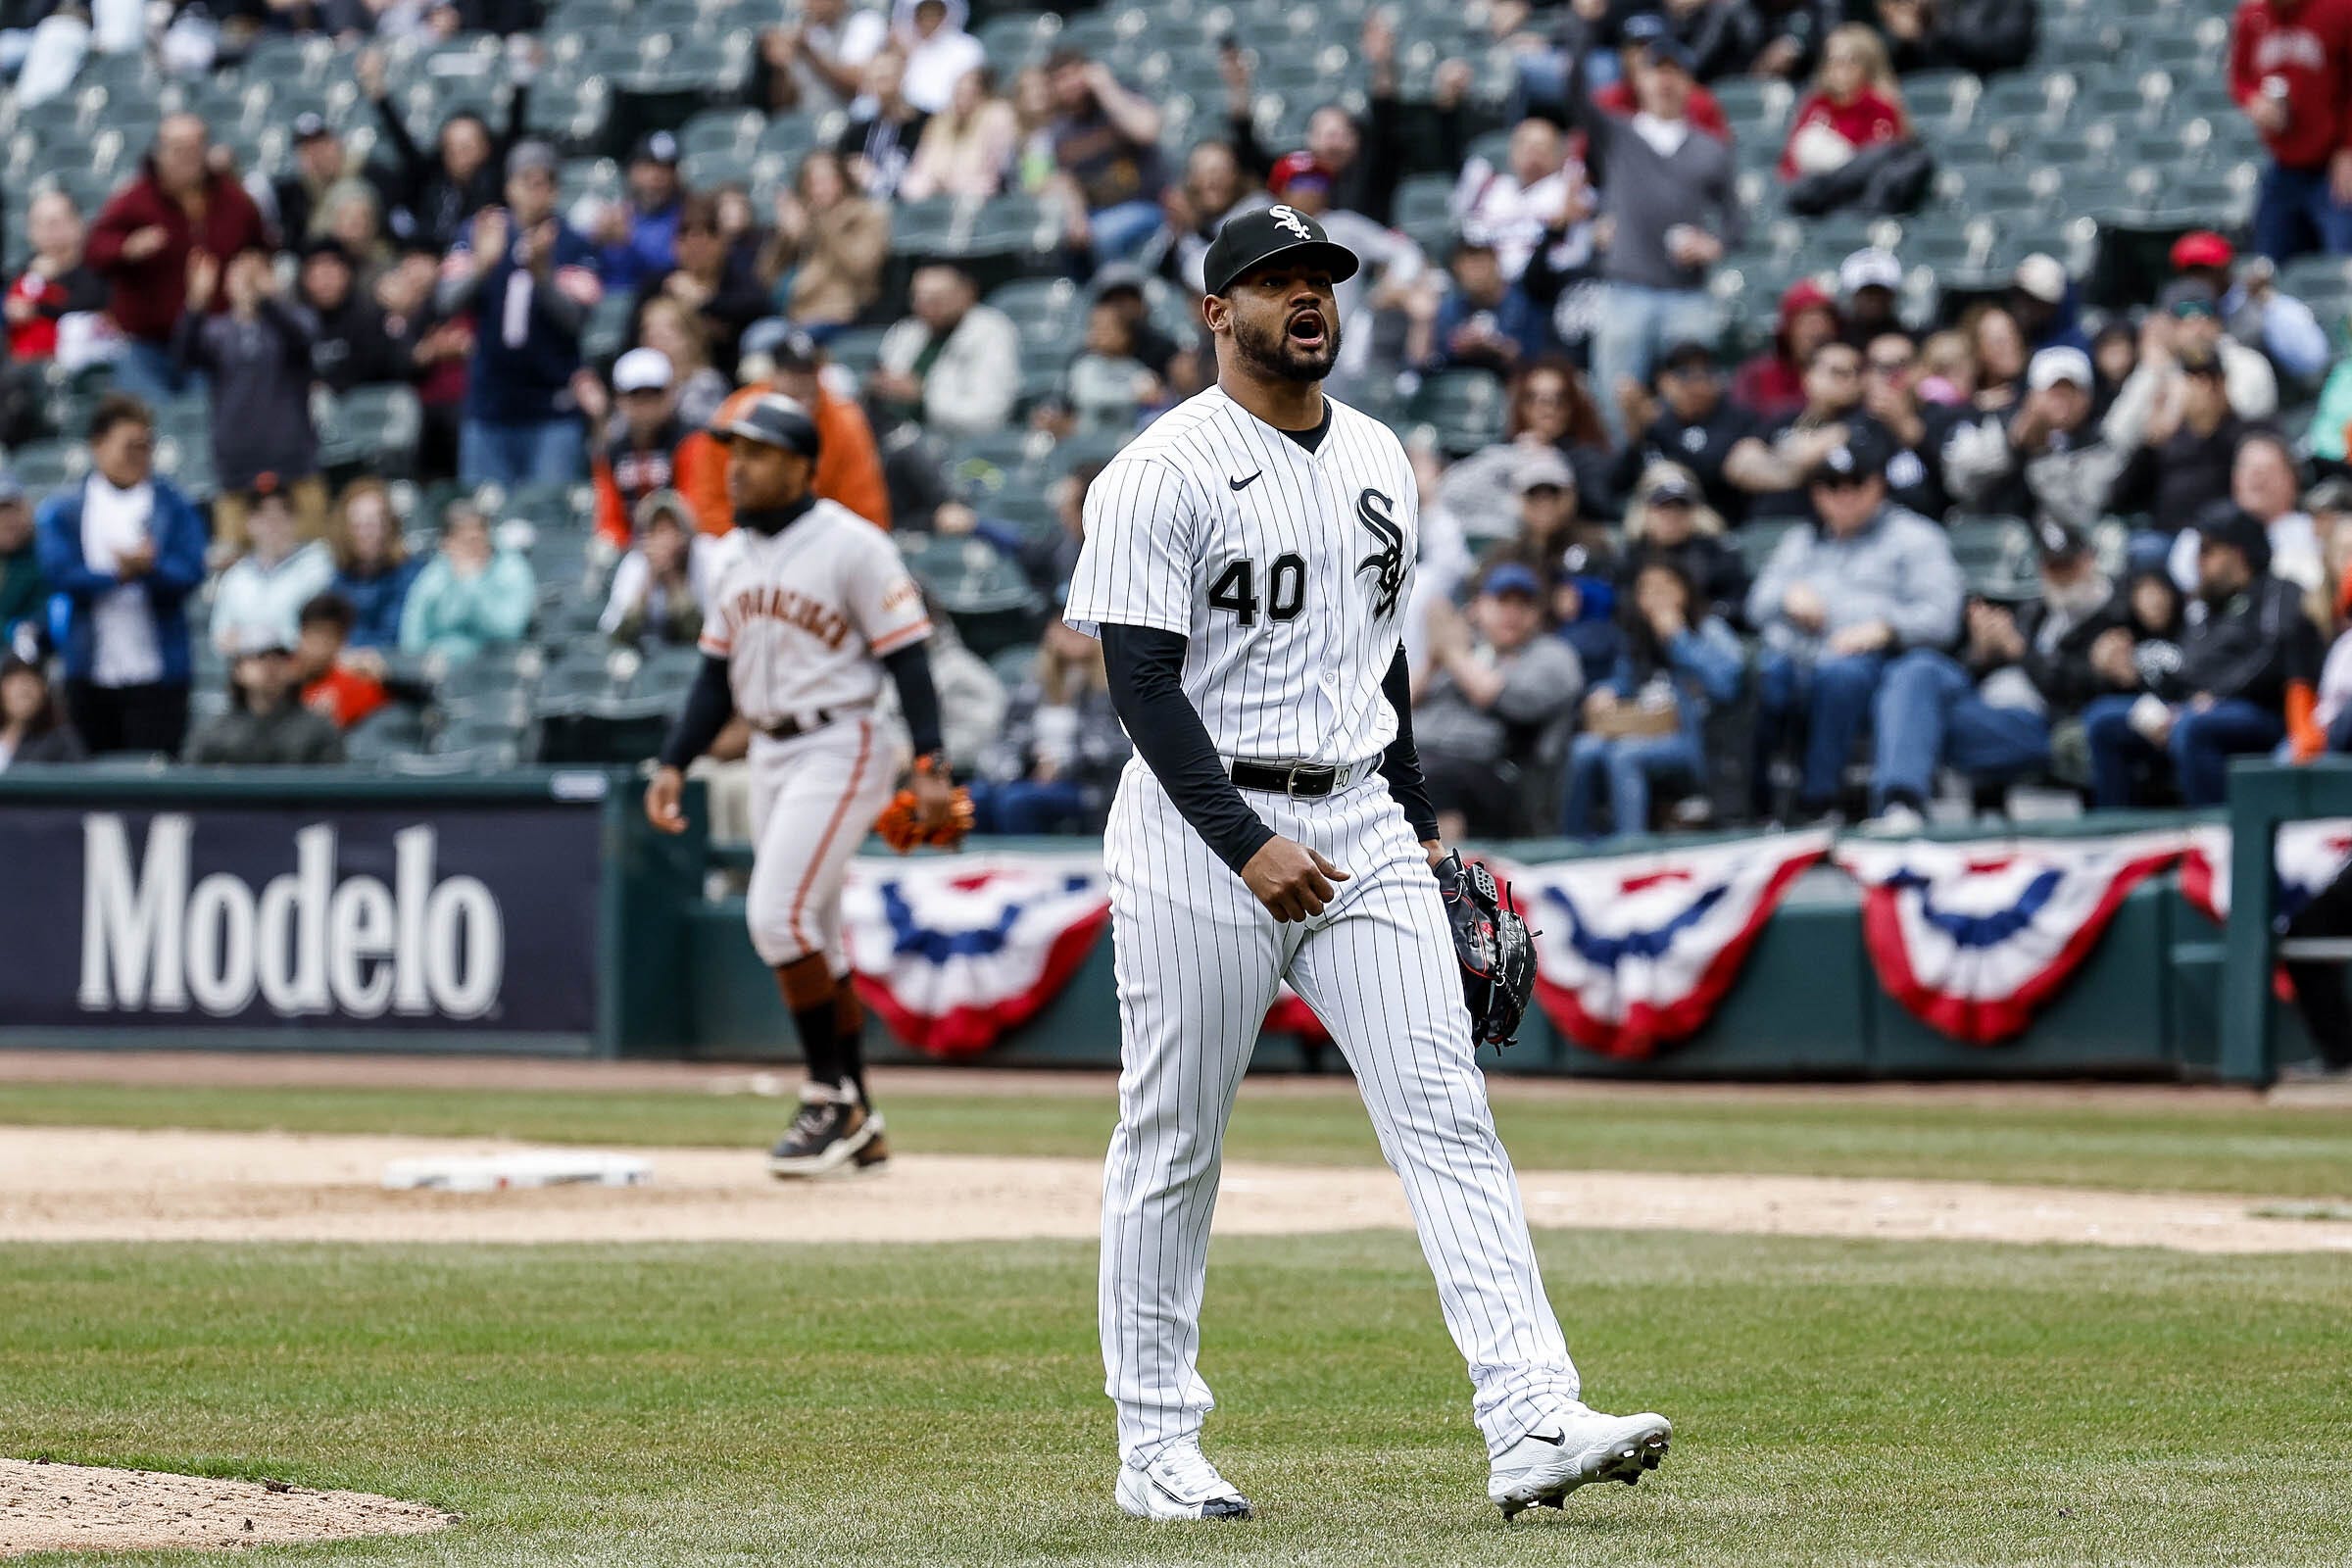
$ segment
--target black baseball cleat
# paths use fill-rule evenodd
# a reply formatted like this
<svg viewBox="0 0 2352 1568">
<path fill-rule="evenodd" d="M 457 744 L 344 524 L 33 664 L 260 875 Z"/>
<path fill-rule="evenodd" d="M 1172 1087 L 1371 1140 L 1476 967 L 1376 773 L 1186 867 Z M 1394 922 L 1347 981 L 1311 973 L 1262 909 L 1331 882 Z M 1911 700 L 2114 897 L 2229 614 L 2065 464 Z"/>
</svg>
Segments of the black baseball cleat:
<svg viewBox="0 0 2352 1568">
<path fill-rule="evenodd" d="M 848 1165 L 880 1142 L 882 1122 L 849 1092 L 810 1083 L 802 1089 L 803 1107 L 791 1127 L 770 1152 L 766 1168 L 772 1176 L 789 1179 L 821 1176 Z"/>
</svg>

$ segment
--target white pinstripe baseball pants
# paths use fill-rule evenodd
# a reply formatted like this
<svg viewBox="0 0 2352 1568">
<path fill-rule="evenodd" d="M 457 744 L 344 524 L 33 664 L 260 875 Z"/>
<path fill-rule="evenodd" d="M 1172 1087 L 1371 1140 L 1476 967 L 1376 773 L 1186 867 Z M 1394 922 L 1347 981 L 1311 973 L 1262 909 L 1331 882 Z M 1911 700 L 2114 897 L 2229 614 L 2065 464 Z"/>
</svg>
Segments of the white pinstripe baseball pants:
<svg viewBox="0 0 2352 1568">
<path fill-rule="evenodd" d="M 1477 1423 L 1496 1455 L 1579 1394 L 1579 1381 L 1537 1265 L 1514 1173 L 1496 1135 L 1471 1042 L 1451 938 L 1425 854 L 1378 775 L 1325 800 L 1296 802 L 1254 791 L 1245 797 L 1276 831 L 1319 851 L 1351 875 L 1326 913 L 1300 925 L 1276 922 L 1190 827 L 1139 758 L 1124 774 L 1105 836 L 1123 1041 L 1119 1121 L 1106 1158 L 1100 1308 L 1107 1393 L 1116 1405 L 1121 1458 L 1140 1465 L 1168 1441 L 1197 1433 L 1214 1400 L 1198 1371 L 1200 1311 L 1225 1123 L 1265 1014 L 1285 975 L 1326 1023 L 1356 1076 L 1385 1156 L 1403 1184 L 1450 1334 L 1469 1366 Z"/>
</svg>

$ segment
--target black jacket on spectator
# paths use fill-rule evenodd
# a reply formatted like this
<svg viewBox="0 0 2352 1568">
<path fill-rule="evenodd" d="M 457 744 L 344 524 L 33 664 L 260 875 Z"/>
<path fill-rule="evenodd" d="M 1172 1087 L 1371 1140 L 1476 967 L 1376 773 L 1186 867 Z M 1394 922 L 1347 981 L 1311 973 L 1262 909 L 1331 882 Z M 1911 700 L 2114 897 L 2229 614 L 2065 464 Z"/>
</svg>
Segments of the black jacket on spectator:
<svg viewBox="0 0 2352 1568">
<path fill-rule="evenodd" d="M 1392 95 L 1372 97 L 1355 122 L 1361 149 L 1353 162 L 1338 175 L 1329 194 L 1330 210 L 1356 212 L 1385 224 L 1392 220 L 1396 192 L 1405 173 L 1411 145 L 1425 145 L 1424 162 L 1452 173 L 1459 171 L 1466 158 L 1466 139 L 1460 111 L 1433 111 L 1437 135 L 1428 143 L 1412 135 L 1416 124 L 1400 100 Z M 1243 170 L 1261 180 L 1287 147 L 1270 154 L 1258 138 L 1251 115 L 1229 116 L 1226 135 Z"/>
<path fill-rule="evenodd" d="M 772 300 L 759 278 L 752 256 L 740 249 L 730 252 L 716 290 L 697 311 L 705 330 L 711 364 L 733 382 L 741 334 L 752 323 L 776 313 Z M 664 272 L 642 288 L 633 301 L 629 340 L 640 341 L 645 307 L 662 294 L 671 273 Z"/>
<path fill-rule="evenodd" d="M 1812 76 L 1828 34 L 1846 19 L 1838 0 L 1721 0 L 1703 9 L 1706 20 L 1693 46 L 1698 77 L 1703 81 L 1748 73 L 1764 50 L 1779 38 L 1789 37 L 1799 48 L 1787 79 L 1801 84 Z"/>
<path fill-rule="evenodd" d="M 2316 684 L 2325 651 L 2318 632 L 2302 610 L 2302 589 L 2265 573 L 2222 607 L 2190 602 L 2176 696 L 2208 695 L 2218 700 L 2240 698 L 2274 713 L 2284 713 L 2284 690 L 2290 680 Z"/>
<path fill-rule="evenodd" d="M 1908 138 L 1864 148 L 1838 169 L 1802 175 L 1789 185 L 1784 198 L 1789 211 L 1801 217 L 1817 217 L 1836 212 L 1872 216 L 1900 215 L 1914 210 L 1926 196 L 1935 172 L 1935 159 L 1927 147 L 1915 139 Z"/>
<path fill-rule="evenodd" d="M 1629 542 L 1616 572 L 1620 598 L 1630 597 L 1636 577 L 1644 566 L 1662 560 L 1674 565 L 1695 588 L 1710 611 L 1732 627 L 1744 625 L 1744 607 L 1751 581 L 1746 563 L 1737 549 L 1721 538 L 1695 533 L 1679 546 L 1665 547 L 1645 538 Z"/>
<path fill-rule="evenodd" d="M 2037 0 L 1937 0 L 1930 12 L 1923 36 L 1912 41 L 1886 34 L 1891 62 L 1899 75 L 1934 70 L 1962 69 L 1984 74 L 2018 69 L 2031 61 L 2037 41 Z M 1878 21 L 1859 6 L 1854 8 L 1858 20 Z"/>
<path fill-rule="evenodd" d="M 1615 492 L 1630 495 L 1642 472 L 1655 462 L 1671 462 L 1690 469 L 1699 483 L 1707 503 L 1732 526 L 1745 519 L 1749 507 L 1749 495 L 1729 482 L 1724 473 L 1724 463 L 1738 441 L 1758 432 L 1752 417 L 1724 398 L 1702 422 L 1688 422 L 1667 408 L 1620 453 L 1613 474 Z"/>
<path fill-rule="evenodd" d="M 388 228 L 399 238 L 423 240 L 442 253 L 449 251 L 475 214 L 484 207 L 502 202 L 507 151 L 525 134 L 528 85 L 513 87 L 504 132 L 493 131 L 491 155 L 462 185 L 449 178 L 435 151 L 418 147 L 396 105 L 388 99 L 375 101 L 377 116 L 396 163 L 379 181 L 389 196 Z"/>
<path fill-rule="evenodd" d="M 382 310 L 372 299 L 354 292 L 333 312 L 311 311 L 316 327 L 312 343 L 312 361 L 316 378 L 340 395 L 356 386 L 407 380 L 412 368 L 408 351 L 387 332 Z"/>
<path fill-rule="evenodd" d="M 195 764 L 225 765 L 322 765 L 344 761 L 344 741 L 332 721 L 290 698 L 269 715 L 259 714 L 240 705 L 202 724 L 189 739 L 183 760 Z"/>
<path fill-rule="evenodd" d="M 2104 606 L 2059 635 L 2054 646 L 2046 650 L 2040 646 L 2042 630 L 2051 613 L 2049 605 L 2038 599 L 2017 608 L 2013 616 L 2026 645 L 2025 655 L 2016 662 L 2050 707 L 2052 718 L 2073 713 L 2096 697 L 2113 690 L 2093 672 L 2089 660 L 2090 647 L 2105 630 L 2132 626 L 2126 596 L 2120 592 L 2110 597 Z M 1996 666 L 1976 666 L 1973 671 L 1981 679 Z"/>
<path fill-rule="evenodd" d="M 247 490 L 263 472 L 290 481 L 318 472 L 318 442 L 310 412 L 314 327 L 309 313 L 272 298 L 261 301 L 254 319 L 243 322 L 231 314 L 183 316 L 174 334 L 174 349 L 182 364 L 205 373 L 211 380 L 212 446 L 218 480 L 225 491 Z"/>
<path fill-rule="evenodd" d="M 2110 493 L 2108 511 L 2121 514 L 2147 514 L 2160 530 L 2172 533 L 2191 524 L 2202 507 L 2229 497 L 2235 449 L 2246 428 L 2235 416 L 2225 416 L 2212 433 L 2201 437 L 2183 425 L 2159 446 L 2137 448 L 2127 461 Z"/>
</svg>

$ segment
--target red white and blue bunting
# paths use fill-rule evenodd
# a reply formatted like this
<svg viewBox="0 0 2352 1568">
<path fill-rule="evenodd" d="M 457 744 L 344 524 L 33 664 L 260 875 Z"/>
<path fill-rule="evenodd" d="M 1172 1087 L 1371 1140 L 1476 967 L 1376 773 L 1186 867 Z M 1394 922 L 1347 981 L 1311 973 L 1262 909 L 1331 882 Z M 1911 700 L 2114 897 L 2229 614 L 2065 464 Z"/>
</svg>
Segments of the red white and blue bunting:
<svg viewBox="0 0 2352 1568">
<path fill-rule="evenodd" d="M 843 896 L 844 934 L 858 991 L 899 1038 L 931 1054 L 952 1057 L 977 1054 L 1035 1015 L 1082 966 L 1109 920 L 1107 882 L 1099 855 L 981 855 L 853 860 Z"/>
<path fill-rule="evenodd" d="M 1827 832 L 1805 832 L 1634 855 L 1513 866 L 1497 865 L 1536 935 L 1538 1002 L 1550 1021 L 1573 1043 L 1602 1054 L 1636 1059 L 1698 1031 L 1734 982 L 1750 948 L 1791 884 L 1830 849 Z"/>
<path fill-rule="evenodd" d="M 1962 1042 L 1990 1045 L 2016 1036 L 2080 968 L 2133 887 L 2178 861 L 2182 897 L 2218 922 L 2229 917 L 2230 834 L 2223 825 L 2195 827 L 2087 838 L 2029 837 L 1965 842 L 1840 840 L 1817 831 L 1528 865 L 1494 859 L 1537 934 L 1537 1000 L 1550 1023 L 1576 1047 L 1620 1058 L 1642 1058 L 1698 1032 L 1733 986 L 1754 943 L 1796 879 L 1828 855 L 1861 885 L 1863 942 L 1885 991 L 1926 1023 Z M 1108 923 L 1108 887 L 1099 855 L 979 854 L 854 860 L 844 895 L 845 937 L 858 991 L 899 1038 L 936 1056 L 969 1056 L 1035 1017 L 1083 965 Z M 2279 909 L 2290 914 L 2352 860 L 2352 817 L 2286 824 L 2277 836 Z M 1305 1004 L 1285 986 L 1264 1026 L 1317 1042 L 1329 1038 Z"/>
<path fill-rule="evenodd" d="M 2134 885 L 2177 860 L 2185 845 L 2180 831 L 2081 839 L 2028 838 L 1964 843 L 1845 841 L 1835 858 L 1862 885 L 1864 944 L 1885 990 L 1915 1015 L 1955 1040 L 1989 1045 L 2015 1036 L 2078 969 Z"/>
<path fill-rule="evenodd" d="M 2352 856 L 2352 818 L 2331 818 L 2283 823 L 2275 834 L 2275 861 L 2278 891 L 2277 911 L 2280 917 L 2291 916 L 2335 877 Z M 2217 923 L 2227 924 L 2231 899 L 2231 834 L 2227 826 L 2209 825 L 2189 829 L 2180 873 L 2180 892 L 2189 904 Z"/>
</svg>

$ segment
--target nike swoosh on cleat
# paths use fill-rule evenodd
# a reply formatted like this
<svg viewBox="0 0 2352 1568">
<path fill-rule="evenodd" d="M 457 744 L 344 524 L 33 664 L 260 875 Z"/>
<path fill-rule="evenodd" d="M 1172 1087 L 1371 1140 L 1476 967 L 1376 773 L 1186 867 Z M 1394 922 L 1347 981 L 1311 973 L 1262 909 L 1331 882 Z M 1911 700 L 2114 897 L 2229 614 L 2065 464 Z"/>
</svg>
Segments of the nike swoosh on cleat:
<svg viewBox="0 0 2352 1568">
<path fill-rule="evenodd" d="M 1563 1431 L 1550 1435 L 1545 1435 L 1532 1432 L 1527 1435 L 1530 1440 L 1552 1446 L 1560 1446 L 1564 1444 L 1565 1435 Z"/>
<path fill-rule="evenodd" d="M 1229 485 L 1230 489 L 1237 492 L 1245 489 L 1262 475 L 1262 469 L 1242 478 L 1229 478 Z"/>
</svg>

